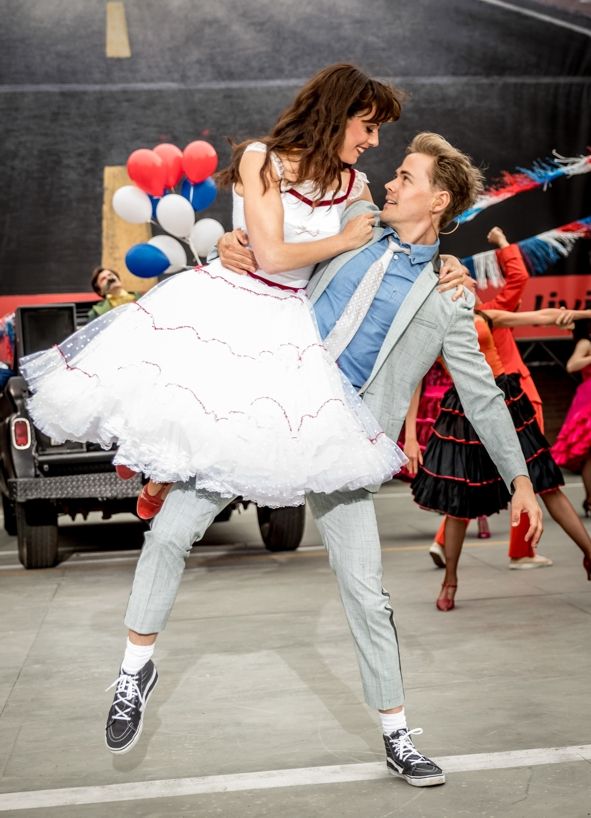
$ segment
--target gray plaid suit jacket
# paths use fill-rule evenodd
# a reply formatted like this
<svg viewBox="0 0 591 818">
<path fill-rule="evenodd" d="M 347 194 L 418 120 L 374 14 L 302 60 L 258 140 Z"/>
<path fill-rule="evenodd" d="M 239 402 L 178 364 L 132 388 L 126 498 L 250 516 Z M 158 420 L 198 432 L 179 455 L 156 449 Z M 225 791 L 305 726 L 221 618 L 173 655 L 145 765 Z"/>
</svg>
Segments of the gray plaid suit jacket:
<svg viewBox="0 0 591 818">
<path fill-rule="evenodd" d="M 496 385 L 490 368 L 479 349 L 473 314 L 474 299 L 471 294 L 453 303 L 450 292 L 441 294 L 436 291 L 437 277 L 432 264 L 427 264 L 403 302 L 386 336 L 371 373 L 360 393 L 386 433 L 394 440 L 398 439 L 414 390 L 438 356 L 442 356 L 456 386 L 466 414 L 486 448 L 508 488 L 512 492 L 511 482 L 518 475 L 529 475 L 515 430 L 501 391 Z M 318 266 L 307 288 L 311 303 L 315 302 L 345 263 L 359 255 L 363 264 L 362 248 L 341 255 Z M 354 216 L 370 211 L 379 214 L 378 207 L 360 200 L 349 207 L 343 217 L 343 223 Z M 373 243 L 381 238 L 384 228 L 380 225 L 374 229 Z"/>
</svg>

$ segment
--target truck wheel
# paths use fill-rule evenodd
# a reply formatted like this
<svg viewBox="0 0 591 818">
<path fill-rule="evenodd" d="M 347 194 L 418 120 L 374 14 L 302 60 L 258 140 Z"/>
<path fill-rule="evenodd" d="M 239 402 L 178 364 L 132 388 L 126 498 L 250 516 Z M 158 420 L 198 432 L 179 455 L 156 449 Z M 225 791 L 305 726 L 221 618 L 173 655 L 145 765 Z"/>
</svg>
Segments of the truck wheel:
<svg viewBox="0 0 591 818">
<path fill-rule="evenodd" d="M 43 568 L 52 567 L 57 562 L 58 550 L 58 537 L 57 512 L 51 504 L 38 501 L 23 503 L 19 502 L 15 503 L 15 511 L 19 560 L 26 569 Z"/>
<path fill-rule="evenodd" d="M 2 505 L 4 524 L 4 529 L 9 536 L 16 536 L 17 532 L 16 523 L 16 516 L 14 504 L 4 495 L 2 495 Z"/>
<path fill-rule="evenodd" d="M 277 508 L 257 507 L 257 517 L 262 538 L 266 548 L 272 552 L 292 551 L 297 549 L 300 544 L 303 535 L 305 522 L 305 506 Z"/>
</svg>

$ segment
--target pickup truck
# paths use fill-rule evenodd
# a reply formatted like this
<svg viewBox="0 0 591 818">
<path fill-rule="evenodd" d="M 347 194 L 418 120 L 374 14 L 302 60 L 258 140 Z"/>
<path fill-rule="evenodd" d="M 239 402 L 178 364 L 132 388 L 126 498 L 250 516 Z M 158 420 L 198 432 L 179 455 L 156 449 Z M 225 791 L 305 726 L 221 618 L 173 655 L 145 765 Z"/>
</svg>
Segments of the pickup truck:
<svg viewBox="0 0 591 818">
<path fill-rule="evenodd" d="M 59 515 L 68 515 L 73 519 L 80 513 L 84 519 L 92 511 L 101 511 L 104 519 L 109 519 L 114 513 L 135 512 L 136 498 L 142 486 L 141 476 L 124 481 L 117 478 L 112 461 L 115 450 L 105 450 L 96 444 L 71 442 L 57 443 L 35 428 L 26 410 L 27 386 L 18 371 L 19 360 L 24 356 L 60 342 L 86 323 L 90 302 L 84 302 L 23 306 L 16 309 L 14 319 L 14 374 L 5 380 L 0 396 L 0 490 L 6 533 L 17 538 L 19 560 L 25 568 L 48 568 L 58 562 Z M 293 508 L 257 508 L 259 527 L 266 548 L 271 551 L 288 551 L 298 549 L 304 531 L 305 511 L 304 506 Z M 249 503 L 238 498 L 219 514 L 215 521 L 227 521 L 235 509 Z"/>
</svg>

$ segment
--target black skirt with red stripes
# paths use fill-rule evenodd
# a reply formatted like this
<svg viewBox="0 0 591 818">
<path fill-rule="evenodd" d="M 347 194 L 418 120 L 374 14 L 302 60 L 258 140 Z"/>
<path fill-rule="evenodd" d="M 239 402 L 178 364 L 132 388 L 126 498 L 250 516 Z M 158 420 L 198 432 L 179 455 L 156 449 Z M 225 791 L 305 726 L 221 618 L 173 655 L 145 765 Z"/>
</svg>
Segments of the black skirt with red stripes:
<svg viewBox="0 0 591 818">
<path fill-rule="evenodd" d="M 464 412 L 455 387 L 451 387 L 443 397 L 440 411 L 424 454 L 424 463 L 411 485 L 414 499 L 421 507 L 459 518 L 472 519 L 482 515 L 489 515 L 507 507 L 510 495 L 494 464 Z M 564 483 L 561 471 L 551 456 L 548 443 L 537 423 L 533 406 L 522 388 L 518 373 L 497 377 L 496 382 L 505 395 L 505 401 L 511 415 L 528 468 L 535 492 L 539 494 L 556 489 Z M 499 447 L 506 444 L 499 440 Z"/>
</svg>

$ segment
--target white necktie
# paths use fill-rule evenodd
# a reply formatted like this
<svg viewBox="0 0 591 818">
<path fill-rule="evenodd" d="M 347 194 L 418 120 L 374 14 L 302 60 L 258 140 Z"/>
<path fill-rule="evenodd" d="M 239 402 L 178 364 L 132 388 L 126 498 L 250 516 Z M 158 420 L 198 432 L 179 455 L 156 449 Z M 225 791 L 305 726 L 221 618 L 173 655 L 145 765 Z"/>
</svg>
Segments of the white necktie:
<svg viewBox="0 0 591 818">
<path fill-rule="evenodd" d="M 410 254 L 409 250 L 402 247 L 389 236 L 387 249 L 380 258 L 373 262 L 357 286 L 342 314 L 329 334 L 324 340 L 324 344 L 333 358 L 337 360 L 357 332 L 367 313 L 381 284 L 385 273 L 395 252 Z"/>
</svg>

